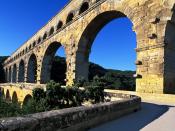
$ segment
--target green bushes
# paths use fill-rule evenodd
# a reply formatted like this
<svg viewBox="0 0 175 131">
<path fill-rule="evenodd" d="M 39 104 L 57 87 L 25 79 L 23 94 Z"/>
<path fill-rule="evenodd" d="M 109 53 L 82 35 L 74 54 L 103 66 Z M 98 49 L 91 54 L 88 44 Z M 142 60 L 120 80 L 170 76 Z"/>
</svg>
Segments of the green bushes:
<svg viewBox="0 0 175 131">
<path fill-rule="evenodd" d="M 55 109 L 60 109 L 72 107 L 80 106 L 86 101 L 88 101 L 94 104 L 95 103 L 104 102 L 105 93 L 104 92 L 103 82 L 97 77 L 95 77 L 93 82 L 89 83 L 88 86 L 87 85 L 85 89 L 78 89 L 80 88 L 76 86 L 70 87 L 61 87 L 61 85 L 60 84 L 53 81 L 51 81 L 47 84 L 46 89 L 46 90 L 39 88 L 35 88 L 33 91 L 33 98 L 32 98 L 26 103 L 22 106 L 18 103 L 13 103 L 7 102 L 2 98 L 0 98 L 0 117 L 19 116 L 27 114 L 35 113 L 40 112 L 47 111 Z"/>
<path fill-rule="evenodd" d="M 36 103 L 37 106 L 39 106 L 41 102 L 45 105 L 40 107 L 47 107 L 46 109 L 42 109 L 41 111 L 55 109 L 69 108 L 70 107 L 81 106 L 83 102 L 88 101 L 90 101 L 94 103 L 103 102 L 104 100 L 104 89 L 102 85 L 99 81 L 96 81 L 96 83 L 91 83 L 88 87 L 83 90 L 79 89 L 77 86 L 69 87 L 60 87 L 62 86 L 58 83 L 53 82 L 55 81 L 51 81 L 47 84 L 45 92 L 43 89 L 39 89 L 37 88 L 33 90 L 33 103 L 30 103 L 34 105 Z M 41 101 L 42 99 L 42 102 Z"/>
<path fill-rule="evenodd" d="M 22 109 L 21 111 L 20 104 L 18 103 L 11 103 L 5 102 L 3 98 L 1 96 L 0 99 L 0 118 L 3 117 L 8 117 L 17 116 L 21 114 L 22 114 Z"/>
</svg>

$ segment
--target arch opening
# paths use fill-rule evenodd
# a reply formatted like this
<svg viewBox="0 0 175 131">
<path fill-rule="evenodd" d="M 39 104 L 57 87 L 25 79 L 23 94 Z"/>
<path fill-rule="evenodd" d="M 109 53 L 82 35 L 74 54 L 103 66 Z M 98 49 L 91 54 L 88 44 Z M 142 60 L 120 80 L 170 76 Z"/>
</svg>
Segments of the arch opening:
<svg viewBox="0 0 175 131">
<path fill-rule="evenodd" d="M 0 98 L 4 98 L 4 90 L 1 86 L 0 89 Z"/>
<path fill-rule="evenodd" d="M 33 42 L 32 46 L 33 44 L 33 48 L 34 46 L 35 48 L 36 42 Z"/>
<path fill-rule="evenodd" d="M 107 63 L 107 62 L 104 57 L 108 60 L 112 58 L 113 60 L 111 64 L 114 64 L 114 60 L 116 64 L 122 64 L 123 59 L 117 61 L 117 57 L 121 57 L 122 55 L 118 56 L 117 53 L 120 50 L 108 42 L 112 41 L 111 40 L 107 41 L 109 44 L 105 43 L 104 38 L 105 36 L 102 37 L 100 41 L 101 42 L 96 51 L 98 51 L 98 54 L 102 53 L 101 57 L 102 59 L 101 60 L 102 62 L 106 62 L 104 65 L 98 65 L 102 63 L 96 63 L 97 60 L 93 61 L 95 63 L 90 63 L 90 54 L 93 54 L 93 47 L 95 46 L 94 41 L 96 42 L 96 39 L 101 32 L 103 28 L 104 28 L 114 20 L 119 20 L 119 18 L 123 19 L 127 18 L 126 15 L 120 12 L 116 11 L 107 11 L 105 12 L 100 14 L 93 19 L 88 25 L 85 29 L 82 35 L 78 44 L 78 49 L 76 57 L 76 79 L 78 79 L 82 78 L 88 81 L 92 81 L 92 79 L 96 76 L 107 80 L 109 77 L 115 85 L 116 85 L 122 81 L 123 83 L 129 83 L 130 79 L 134 82 L 130 85 L 133 87 L 128 87 L 128 90 L 135 90 L 135 78 L 133 78 L 133 74 L 135 74 L 135 67 L 134 63 L 135 59 L 135 55 L 134 48 L 132 48 L 134 56 L 133 61 L 131 64 L 133 63 L 134 68 L 133 72 L 121 72 L 116 68 L 111 70 L 112 65 L 109 68 L 109 63 Z M 111 39 L 114 39 L 115 36 L 113 36 L 111 30 L 110 33 L 105 35 L 108 35 L 112 36 Z M 124 49 L 123 47 L 123 52 L 124 52 L 127 53 L 125 50 L 127 50 L 127 46 L 126 44 Z M 110 49 L 112 50 L 110 51 L 109 52 L 107 47 L 114 47 Z M 113 54 L 111 56 L 107 55 L 109 54 L 114 50 Z M 134 42 L 136 43 L 136 38 L 135 34 L 133 35 L 135 40 Z M 124 73 L 128 75 L 126 79 L 124 75 L 123 76 Z M 125 90 L 124 88 L 119 86 L 121 90 L 122 89 Z M 131 24 L 130 30 L 132 31 L 132 26 Z M 116 45 L 122 43 L 115 43 Z M 105 67 L 105 65 L 108 65 L 108 67 Z M 123 75 L 117 75 L 119 74 L 122 74 Z M 117 47 L 121 48 L 121 46 Z M 123 57 L 125 54 L 123 53 Z M 113 33 L 116 35 L 118 34 Z M 123 71 L 123 70 L 124 69 L 120 70 Z M 102 46 L 105 45 L 104 47 Z M 134 47 L 136 46 L 135 44 Z M 103 48 L 104 50 L 101 49 Z M 102 55 L 104 54 L 105 56 Z"/>
<path fill-rule="evenodd" d="M 62 20 L 61 22 L 60 20 L 57 25 L 57 29 L 58 31 L 61 27 L 62 29 L 63 24 Z"/>
<path fill-rule="evenodd" d="M 25 69 L 25 65 L 23 60 L 22 59 L 19 65 L 19 69 L 18 78 L 18 82 L 24 82 L 24 77 Z"/>
<path fill-rule="evenodd" d="M 52 27 L 49 32 L 49 36 L 51 36 L 54 32 L 54 27 Z"/>
<path fill-rule="evenodd" d="M 12 70 L 10 66 L 9 71 L 9 75 L 8 73 L 9 78 L 7 79 L 10 81 L 7 81 L 11 83 L 12 81 Z"/>
<path fill-rule="evenodd" d="M 175 80 L 174 82 L 175 76 L 175 66 L 174 61 L 171 60 L 175 59 L 175 54 L 174 50 L 175 46 L 175 36 L 174 38 L 175 34 L 175 10 L 172 10 L 172 12 L 171 19 L 168 21 L 167 22 L 165 30 L 165 34 L 164 43 L 166 44 L 166 48 L 164 54 L 165 52 L 164 56 L 164 60 L 166 64 L 165 68 L 166 72 L 164 75 L 165 78 L 163 92 L 166 93 L 171 94 L 175 94 Z M 156 18 L 158 19 L 157 22 L 161 21 L 160 20 L 160 18 Z M 173 9 L 175 9 L 175 3 L 173 6 Z"/>
<path fill-rule="evenodd" d="M 35 55 L 36 54 L 32 54 L 29 59 L 29 60 L 27 68 L 27 82 L 30 83 L 36 83 L 37 81 L 37 59 Z"/>
<path fill-rule="evenodd" d="M 14 103 L 18 103 L 18 99 L 17 94 L 14 90 L 12 97 L 12 102 Z"/>
<path fill-rule="evenodd" d="M 58 42 L 54 42 L 49 45 L 49 46 L 46 50 L 43 58 L 41 72 L 41 79 L 40 77 L 41 81 L 40 80 L 41 84 L 44 84 L 50 81 L 51 80 L 55 80 L 53 81 L 58 82 L 62 84 L 65 84 L 66 74 L 66 62 L 64 57 L 57 56 L 57 51 L 62 50 L 62 51 L 64 55 L 64 49 L 62 45 L 60 45 L 62 44 Z M 46 74 L 48 75 L 45 75 Z"/>
<path fill-rule="evenodd" d="M 32 98 L 33 97 L 29 94 L 27 95 L 26 95 L 23 102 L 23 106 L 27 105 L 30 101 Z"/>
<path fill-rule="evenodd" d="M 69 13 L 67 17 L 66 23 L 68 23 L 72 21 L 74 16 L 74 14 L 73 13 Z"/>
<path fill-rule="evenodd" d="M 15 83 L 16 83 L 16 79 L 17 71 L 16 63 L 13 67 L 13 71 L 12 82 Z"/>
<path fill-rule="evenodd" d="M 81 14 L 87 10 L 88 10 L 89 6 L 89 3 L 88 2 L 84 2 L 81 7 L 80 10 L 79 14 Z"/>
<path fill-rule="evenodd" d="M 5 81 L 8 82 L 8 69 L 6 67 L 5 74 Z"/>
<path fill-rule="evenodd" d="M 44 41 L 47 37 L 47 33 L 45 33 L 43 37 L 43 39 Z"/>
<path fill-rule="evenodd" d="M 39 36 L 38 41 L 37 45 L 38 44 L 42 43 L 41 42 L 41 38 Z"/>
<path fill-rule="evenodd" d="M 5 97 L 7 101 L 11 101 L 10 93 L 8 89 L 6 92 L 6 97 Z"/>
</svg>

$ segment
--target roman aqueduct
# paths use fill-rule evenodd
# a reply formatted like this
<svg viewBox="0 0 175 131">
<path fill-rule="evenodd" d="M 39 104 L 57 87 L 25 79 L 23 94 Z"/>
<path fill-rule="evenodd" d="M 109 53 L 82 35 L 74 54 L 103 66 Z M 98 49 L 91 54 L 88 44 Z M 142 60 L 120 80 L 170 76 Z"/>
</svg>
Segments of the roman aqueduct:
<svg viewBox="0 0 175 131">
<path fill-rule="evenodd" d="M 67 70 L 66 75 L 66 81 L 67 85 L 72 85 L 75 80 L 81 77 L 88 79 L 89 55 L 93 41 L 98 33 L 106 24 L 114 19 L 125 17 L 129 18 L 133 24 L 133 30 L 136 34 L 137 40 L 136 50 L 137 56 L 136 64 L 137 68 L 136 75 L 137 78 L 136 83 L 136 89 L 138 92 L 157 93 L 175 93 L 175 13 L 174 0 L 70 0 L 70 2 L 55 16 L 34 35 L 10 56 L 3 64 L 6 76 L 7 83 L 0 85 L 6 95 L 10 100 L 16 91 L 16 96 L 21 101 L 23 101 L 27 94 L 31 94 L 31 90 L 30 86 L 41 85 L 47 83 L 50 79 L 50 72 L 53 58 L 58 48 L 64 47 L 66 55 Z"/>
</svg>

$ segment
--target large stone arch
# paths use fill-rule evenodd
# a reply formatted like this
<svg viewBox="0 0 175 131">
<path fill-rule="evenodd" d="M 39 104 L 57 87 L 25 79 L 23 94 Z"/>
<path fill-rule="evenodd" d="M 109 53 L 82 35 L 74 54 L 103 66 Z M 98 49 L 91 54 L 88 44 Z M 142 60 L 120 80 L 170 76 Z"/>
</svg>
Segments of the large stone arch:
<svg viewBox="0 0 175 131">
<path fill-rule="evenodd" d="M 5 79 L 7 83 L 8 81 L 8 69 L 6 67 L 5 72 Z"/>
<path fill-rule="evenodd" d="M 17 67 L 15 63 L 13 66 L 12 79 L 12 83 L 16 83 L 17 79 Z"/>
<path fill-rule="evenodd" d="M 167 22 L 165 30 L 164 45 L 164 93 L 175 93 L 175 61 L 175 3 L 174 1 L 174 6 L 172 2 L 170 5 L 171 5 L 169 9 L 167 8 L 163 9 L 161 13 L 162 14 L 159 19 L 160 21 Z M 172 8 L 172 4 L 173 6 Z M 163 31 L 162 33 L 164 33 Z"/>
<path fill-rule="evenodd" d="M 37 58 L 35 54 L 32 54 L 29 59 L 27 67 L 27 82 L 30 83 L 36 83 L 37 81 Z"/>
<path fill-rule="evenodd" d="M 88 78 L 88 65 L 89 67 L 88 61 L 90 50 L 91 44 L 99 30 L 108 22 L 115 18 L 126 17 L 130 19 L 133 24 L 133 30 L 135 31 L 137 39 L 137 46 L 136 51 L 137 55 L 136 66 L 137 64 L 137 69 L 135 77 L 137 78 L 136 83 L 136 90 L 140 92 L 157 93 L 164 93 L 164 82 L 165 84 L 164 77 L 164 47 L 162 46 L 164 43 L 164 39 L 163 41 L 165 28 L 167 22 L 160 22 L 156 19 L 158 15 L 163 15 L 162 10 L 165 8 L 163 3 L 160 1 L 140 1 L 140 3 L 128 2 L 128 0 L 125 4 L 125 0 L 121 1 L 117 1 L 113 0 L 114 1 L 107 1 L 103 3 L 98 7 L 92 11 L 87 14 L 82 22 L 81 28 L 78 35 L 75 40 L 78 44 L 76 48 L 75 62 L 71 62 L 72 68 L 72 76 L 75 76 L 75 80 L 81 77 Z M 152 4 L 152 9 L 147 7 Z M 164 11 L 169 9 L 165 9 Z M 152 12 L 154 9 L 154 13 Z"/>
<path fill-rule="evenodd" d="M 12 69 L 13 68 L 9 67 L 8 78 L 8 82 L 10 82 L 11 84 L 12 80 Z"/>
<path fill-rule="evenodd" d="M 41 69 L 40 82 L 42 84 L 44 84 L 50 81 L 51 75 L 51 73 L 52 63 L 56 52 L 61 46 L 64 47 L 61 43 L 54 41 L 56 42 L 53 42 L 47 46 L 46 51 L 45 49 L 41 65 Z"/>
<path fill-rule="evenodd" d="M 81 37 L 78 45 L 78 49 L 76 53 L 77 53 L 76 58 L 77 56 L 76 61 L 77 68 L 76 70 L 77 76 L 85 78 L 87 80 L 88 80 L 89 66 L 89 55 L 91 51 L 91 47 L 95 38 L 100 30 L 108 23 L 114 19 L 120 18 L 122 17 L 126 17 L 123 13 L 116 11 L 107 11 L 105 12 L 100 14 L 91 21 L 86 28 L 83 33 Z"/>
<path fill-rule="evenodd" d="M 25 78 L 24 79 L 25 75 L 25 65 L 24 60 L 21 60 L 19 64 L 19 68 L 18 72 L 19 70 L 18 77 L 18 82 L 24 82 Z"/>
</svg>

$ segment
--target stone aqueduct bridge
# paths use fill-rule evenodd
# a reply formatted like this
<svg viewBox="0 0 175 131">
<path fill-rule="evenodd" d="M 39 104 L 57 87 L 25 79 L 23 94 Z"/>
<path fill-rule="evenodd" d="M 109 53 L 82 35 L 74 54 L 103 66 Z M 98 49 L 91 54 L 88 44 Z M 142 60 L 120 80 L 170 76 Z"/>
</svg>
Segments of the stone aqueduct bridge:
<svg viewBox="0 0 175 131">
<path fill-rule="evenodd" d="M 9 57 L 4 63 L 4 68 L 7 82 L 12 84 L 6 84 L 1 86 L 6 90 L 5 93 L 13 89 L 19 85 L 24 84 L 21 89 L 26 88 L 24 83 L 29 83 L 44 84 L 50 80 L 50 73 L 52 60 L 57 50 L 61 45 L 65 48 L 67 68 L 66 77 L 67 85 L 71 85 L 77 79 L 81 77 L 88 79 L 88 63 L 89 55 L 93 41 L 98 33 L 106 24 L 114 19 L 125 17 L 129 18 L 133 24 L 133 30 L 136 34 L 137 38 L 137 44 L 136 48 L 137 58 L 136 62 L 137 68 L 137 75 L 136 86 L 138 92 L 157 93 L 175 93 L 175 10 L 174 6 L 175 2 L 174 0 L 71 0 L 63 9 L 44 26 L 40 30 Z M 25 97 L 26 93 L 22 93 L 21 101 Z M 116 61 L 117 63 L 117 56 L 113 56 Z M 116 33 L 113 37 L 117 37 Z M 110 44 L 105 45 L 110 47 Z"/>
</svg>

